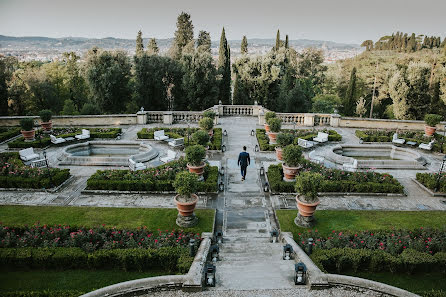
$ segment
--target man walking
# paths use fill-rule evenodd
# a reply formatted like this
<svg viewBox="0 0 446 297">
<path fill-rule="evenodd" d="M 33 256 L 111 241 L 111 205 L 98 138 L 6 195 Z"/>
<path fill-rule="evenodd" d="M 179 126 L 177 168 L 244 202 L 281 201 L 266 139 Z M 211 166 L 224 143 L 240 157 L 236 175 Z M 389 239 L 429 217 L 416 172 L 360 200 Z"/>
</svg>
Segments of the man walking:
<svg viewBox="0 0 446 297">
<path fill-rule="evenodd" d="M 238 163 L 238 164 L 241 168 L 242 181 L 244 181 L 246 177 L 246 174 L 247 168 L 250 164 L 250 158 L 249 153 L 246 152 L 246 146 L 243 146 L 243 151 L 239 154 Z"/>
</svg>

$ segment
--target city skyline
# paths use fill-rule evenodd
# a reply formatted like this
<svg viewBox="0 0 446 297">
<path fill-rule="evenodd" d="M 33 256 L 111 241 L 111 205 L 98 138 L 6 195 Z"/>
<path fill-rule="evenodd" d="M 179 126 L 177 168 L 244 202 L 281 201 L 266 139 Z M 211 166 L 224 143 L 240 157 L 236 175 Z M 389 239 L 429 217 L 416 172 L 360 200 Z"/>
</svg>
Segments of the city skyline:
<svg viewBox="0 0 446 297">
<path fill-rule="evenodd" d="M 310 3 L 298 1 L 292 3 L 282 0 L 273 2 L 253 1 L 238 2 L 230 0 L 219 6 L 200 0 L 185 3 L 178 1 L 159 2 L 134 0 L 126 2 L 126 6 L 118 5 L 118 1 L 89 1 L 82 0 L 74 2 L 47 0 L 36 1 L 16 0 L 0 0 L 0 35 L 19 36 L 74 37 L 101 38 L 110 37 L 130 39 L 135 38 L 138 30 L 142 30 L 144 38 L 173 38 L 176 27 L 176 18 L 183 10 L 191 15 L 196 39 L 200 30 L 210 31 L 212 40 L 217 41 L 220 37 L 221 30 L 224 26 L 228 40 L 240 40 L 244 34 L 249 38 L 274 38 L 279 28 L 283 39 L 287 33 L 292 40 L 302 39 L 323 40 L 345 43 L 360 44 L 363 40 L 370 39 L 375 41 L 380 37 L 397 31 L 446 37 L 445 32 L 440 29 L 446 28 L 446 19 L 442 17 L 442 12 L 446 10 L 446 2 L 439 0 L 416 1 L 392 0 L 378 0 L 373 2 L 344 0 L 335 1 L 317 0 Z"/>
</svg>

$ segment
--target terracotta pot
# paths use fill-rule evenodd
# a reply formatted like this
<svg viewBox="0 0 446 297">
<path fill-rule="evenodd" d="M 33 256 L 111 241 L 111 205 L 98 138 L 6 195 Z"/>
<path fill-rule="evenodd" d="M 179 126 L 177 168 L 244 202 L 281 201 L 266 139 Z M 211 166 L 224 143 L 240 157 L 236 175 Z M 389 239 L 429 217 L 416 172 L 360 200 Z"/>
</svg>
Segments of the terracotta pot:
<svg viewBox="0 0 446 297">
<path fill-rule="evenodd" d="M 198 196 L 195 194 L 191 194 L 191 195 L 194 199 L 194 201 L 192 202 L 181 202 L 176 199 L 181 195 L 176 195 L 174 198 L 175 204 L 176 202 L 177 209 L 180 215 L 187 217 L 188 216 L 192 216 L 195 208 L 198 201 Z"/>
<path fill-rule="evenodd" d="M 35 130 L 33 129 L 34 130 L 27 131 L 21 130 L 21 134 L 22 134 L 25 140 L 34 140 L 35 136 Z"/>
<path fill-rule="evenodd" d="M 268 132 L 267 134 L 269 138 L 270 144 L 276 144 L 277 135 L 280 133 L 270 132 Z"/>
<path fill-rule="evenodd" d="M 44 131 L 51 131 L 52 129 L 52 122 L 51 120 L 47 122 L 41 122 L 41 125 Z"/>
<path fill-rule="evenodd" d="M 276 156 L 279 161 L 282 161 L 283 160 L 282 156 L 283 150 L 281 147 L 277 147 L 275 148 L 276 154 Z"/>
<path fill-rule="evenodd" d="M 294 181 L 295 179 L 295 177 L 301 168 L 300 166 L 298 167 L 290 167 L 288 166 L 284 163 L 282 163 L 282 165 L 284 176 L 284 180 L 287 181 Z"/>
<path fill-rule="evenodd" d="M 190 173 L 194 173 L 200 176 L 203 175 L 204 171 L 205 163 L 201 164 L 203 165 L 197 166 L 193 166 L 188 163 L 187 165 L 187 169 L 188 167 Z"/>
<path fill-rule="evenodd" d="M 266 132 L 270 132 L 270 126 L 266 123 L 264 123 L 264 127 Z"/>
<path fill-rule="evenodd" d="M 313 203 L 301 202 L 303 201 L 299 200 L 299 194 L 298 196 L 297 194 L 296 199 L 298 210 L 300 215 L 304 217 L 312 217 L 317 207 L 320 203 L 320 201 L 319 200 Z"/>
<path fill-rule="evenodd" d="M 436 127 L 427 126 L 426 124 L 425 129 L 425 133 L 427 136 L 431 136 L 435 134 L 436 130 Z"/>
</svg>

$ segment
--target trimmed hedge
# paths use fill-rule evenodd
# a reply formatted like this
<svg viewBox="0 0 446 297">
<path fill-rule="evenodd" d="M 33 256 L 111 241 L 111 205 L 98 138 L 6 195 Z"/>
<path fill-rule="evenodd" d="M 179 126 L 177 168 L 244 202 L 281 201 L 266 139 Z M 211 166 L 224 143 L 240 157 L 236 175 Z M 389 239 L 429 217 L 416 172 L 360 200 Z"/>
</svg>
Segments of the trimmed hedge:
<svg viewBox="0 0 446 297">
<path fill-rule="evenodd" d="M 2 142 L 11 138 L 15 136 L 20 134 L 20 128 L 0 128 L 0 142 Z"/>
<path fill-rule="evenodd" d="M 417 173 L 416 176 L 416 180 L 418 181 L 426 187 L 433 191 L 435 191 L 437 184 L 439 175 L 437 174 L 439 173 Z M 446 173 L 442 173 L 440 177 L 439 186 L 440 186 L 439 191 L 440 192 L 446 193 Z"/>
<path fill-rule="evenodd" d="M 115 269 L 127 271 L 147 271 L 155 269 L 161 269 L 176 273 L 186 273 L 193 261 L 193 257 L 188 256 L 188 249 L 179 247 L 163 247 L 156 249 L 103 249 L 90 253 L 88 253 L 79 248 L 4 248 L 0 249 L 0 266 L 12 269 L 57 269 L 61 270 L 74 269 Z"/>
<path fill-rule="evenodd" d="M 437 272 L 446 273 L 446 253 L 441 252 L 433 255 L 411 249 L 404 250 L 400 255 L 394 256 L 389 253 L 379 250 L 340 248 L 335 248 L 327 250 L 316 249 L 310 257 L 321 270 L 331 273 L 341 273 L 347 271 L 362 271 L 377 272 L 408 273 L 410 274 L 428 272 Z"/>
<path fill-rule="evenodd" d="M 403 193 L 403 186 L 393 179 L 391 180 L 396 182 L 394 183 L 379 183 L 375 181 L 367 182 L 363 181 L 343 180 L 329 180 L 325 179 L 319 186 L 319 192 L 344 192 L 367 193 Z M 267 174 L 270 187 L 273 193 L 295 193 L 295 188 L 294 190 L 295 183 L 283 181 L 283 170 L 281 165 L 270 165 Z"/>
<path fill-rule="evenodd" d="M 5 292 L 1 292 L 2 296 L 5 297 L 77 297 L 86 293 L 86 292 L 79 291 L 73 290 L 45 290 L 43 291 L 23 291 Z"/>
</svg>

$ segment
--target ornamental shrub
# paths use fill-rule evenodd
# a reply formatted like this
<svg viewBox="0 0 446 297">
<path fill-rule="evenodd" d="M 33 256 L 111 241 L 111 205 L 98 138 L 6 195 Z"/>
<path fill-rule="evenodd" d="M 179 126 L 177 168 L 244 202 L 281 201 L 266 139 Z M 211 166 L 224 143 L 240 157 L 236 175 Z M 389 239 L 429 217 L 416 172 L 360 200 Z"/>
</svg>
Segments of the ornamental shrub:
<svg viewBox="0 0 446 297">
<path fill-rule="evenodd" d="M 99 108 L 95 105 L 91 103 L 85 103 L 81 109 L 80 113 L 82 114 L 80 115 L 96 115 L 100 114 Z"/>
<path fill-rule="evenodd" d="M 434 127 L 442 120 L 442 116 L 437 114 L 426 114 L 424 118 L 425 121 L 428 126 Z"/>
<path fill-rule="evenodd" d="M 320 188 L 320 184 L 322 183 L 323 179 L 322 175 L 318 173 L 308 172 L 303 172 L 296 176 L 295 191 L 303 195 L 302 199 L 310 203 L 317 201 L 318 192 Z"/>
<path fill-rule="evenodd" d="M 290 167 L 297 167 L 302 159 L 302 149 L 297 145 L 291 144 L 286 146 L 283 150 L 283 160 L 286 165 Z"/>
<path fill-rule="evenodd" d="M 281 119 L 277 118 L 271 118 L 268 123 L 270 127 L 271 132 L 277 133 L 280 132 L 281 128 Z"/>
<path fill-rule="evenodd" d="M 282 148 L 293 143 L 294 137 L 292 134 L 288 133 L 281 133 L 277 135 L 277 142 L 278 146 L 282 147 Z"/>
<path fill-rule="evenodd" d="M 210 138 L 208 133 L 206 131 L 202 130 L 198 130 L 197 132 L 193 133 L 191 137 L 193 142 L 197 143 L 198 145 L 207 146 Z"/>
<path fill-rule="evenodd" d="M 194 145 L 186 148 L 186 160 L 190 165 L 195 166 L 200 166 L 203 162 L 204 157 L 206 152 L 204 147 L 201 145 Z"/>
<path fill-rule="evenodd" d="M 204 130 L 208 131 L 212 129 L 214 124 L 212 119 L 207 117 L 203 117 L 199 122 L 199 127 L 203 129 Z"/>
<path fill-rule="evenodd" d="M 266 112 L 265 115 L 265 121 L 268 125 L 269 124 L 269 120 L 272 118 L 276 118 L 276 113 L 274 112 L 268 111 L 270 112 Z"/>
<path fill-rule="evenodd" d="M 204 119 L 206 117 L 208 118 L 215 119 L 216 115 L 217 114 L 213 111 L 206 111 L 202 113 L 204 114 L 203 115 Z"/>
<path fill-rule="evenodd" d="M 43 110 L 39 112 L 39 116 L 40 116 L 42 122 L 49 122 L 51 120 L 52 116 L 52 111 L 47 109 L 45 110 Z"/>
<path fill-rule="evenodd" d="M 178 194 L 187 198 L 198 191 L 199 184 L 198 177 L 195 173 L 191 173 L 187 171 L 178 172 L 173 183 L 173 185 L 175 189 Z"/>
<path fill-rule="evenodd" d="M 33 130 L 34 124 L 34 122 L 32 118 L 24 118 L 20 120 L 20 125 L 23 131 L 29 131 Z"/>
</svg>

